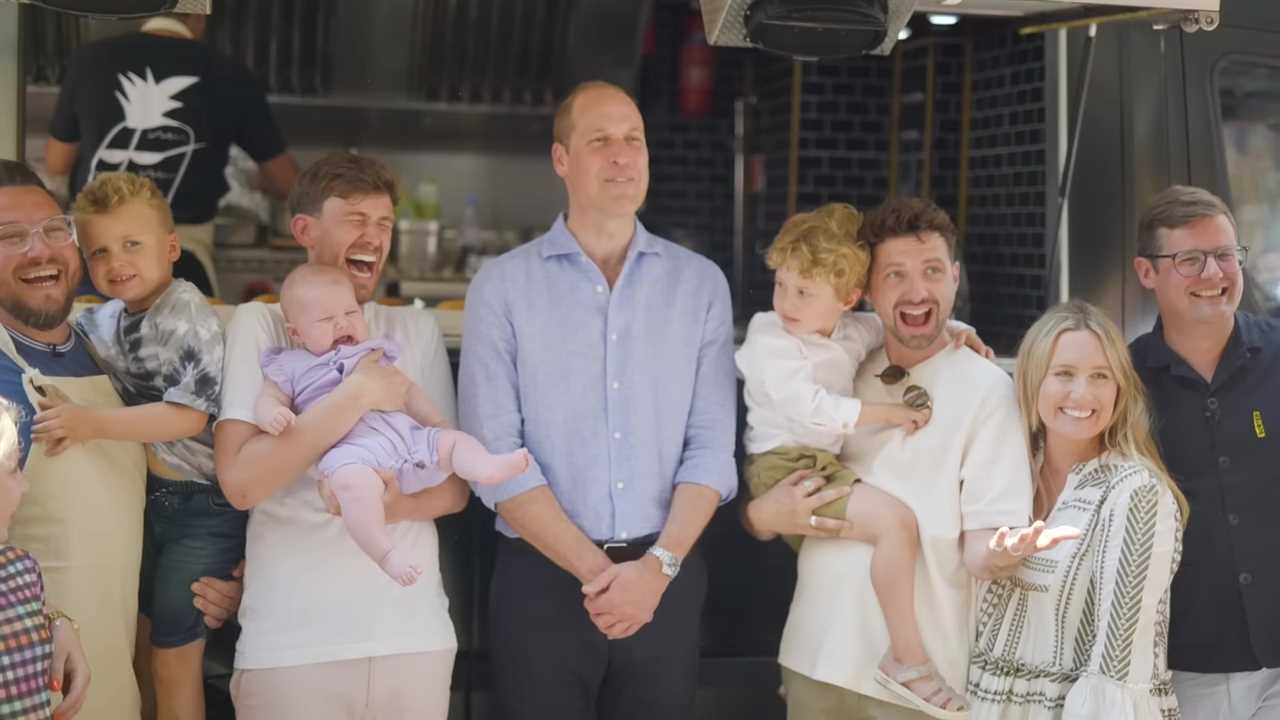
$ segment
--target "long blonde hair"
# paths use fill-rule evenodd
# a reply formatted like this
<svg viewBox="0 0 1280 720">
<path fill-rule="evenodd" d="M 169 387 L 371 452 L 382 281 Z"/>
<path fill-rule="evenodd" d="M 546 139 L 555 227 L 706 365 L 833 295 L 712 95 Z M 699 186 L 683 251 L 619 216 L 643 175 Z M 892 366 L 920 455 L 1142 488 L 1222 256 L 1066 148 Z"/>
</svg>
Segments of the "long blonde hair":
<svg viewBox="0 0 1280 720">
<path fill-rule="evenodd" d="M 1118 386 L 1113 416 L 1102 436 L 1103 447 L 1147 466 L 1154 475 L 1169 488 L 1179 508 L 1184 527 L 1189 515 L 1189 509 L 1185 497 L 1173 481 L 1162 459 L 1152 431 L 1151 416 L 1144 386 L 1133 365 L 1128 349 L 1118 328 L 1099 308 L 1080 300 L 1071 300 L 1051 308 L 1034 323 L 1024 336 L 1019 347 L 1015 372 L 1015 382 L 1024 423 L 1033 455 L 1042 452 L 1045 439 L 1045 428 L 1038 409 L 1040 387 L 1048 373 L 1057 339 L 1065 332 L 1088 331 L 1098 339 Z M 1037 479 L 1035 491 L 1037 500 L 1043 499 L 1043 491 Z"/>
</svg>

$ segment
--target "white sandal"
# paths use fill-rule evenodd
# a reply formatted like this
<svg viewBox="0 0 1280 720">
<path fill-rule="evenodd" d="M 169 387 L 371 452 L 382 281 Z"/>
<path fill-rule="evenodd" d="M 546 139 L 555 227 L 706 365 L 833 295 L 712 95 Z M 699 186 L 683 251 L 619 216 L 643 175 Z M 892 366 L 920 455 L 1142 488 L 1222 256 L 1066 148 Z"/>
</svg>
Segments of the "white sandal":
<svg viewBox="0 0 1280 720">
<path fill-rule="evenodd" d="M 895 661 L 890 653 L 886 653 L 877 669 L 876 680 L 879 684 L 903 699 L 914 709 L 940 720 L 966 720 L 969 714 L 965 698 L 948 686 L 931 661 L 917 666 L 905 666 Z M 924 696 L 918 695 L 904 684 L 921 679 L 931 680 L 922 689 Z"/>
</svg>

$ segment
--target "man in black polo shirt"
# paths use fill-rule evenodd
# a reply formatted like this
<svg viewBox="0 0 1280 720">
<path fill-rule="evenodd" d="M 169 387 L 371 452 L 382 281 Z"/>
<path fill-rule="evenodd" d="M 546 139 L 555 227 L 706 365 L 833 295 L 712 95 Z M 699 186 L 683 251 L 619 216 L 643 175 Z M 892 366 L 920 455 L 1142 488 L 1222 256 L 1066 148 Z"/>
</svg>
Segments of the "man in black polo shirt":
<svg viewBox="0 0 1280 720">
<path fill-rule="evenodd" d="M 1159 194 L 1140 220 L 1135 268 L 1141 285 L 1154 291 L 1160 315 L 1152 331 L 1134 340 L 1130 351 L 1150 394 L 1164 459 L 1191 505 L 1180 568 L 1173 581 L 1168 658 L 1183 716 L 1191 720 L 1258 720 L 1280 718 L 1280 332 L 1280 321 L 1239 312 L 1246 248 L 1239 246 L 1233 214 L 1221 199 L 1200 188 L 1175 186 Z"/>
<path fill-rule="evenodd" d="M 249 70 L 199 41 L 205 30 L 206 15 L 177 13 L 149 19 L 139 31 L 103 40 L 80 49 L 72 58 L 60 90 L 46 145 L 46 168 L 52 176 L 70 175 L 68 190 L 71 198 L 100 172 L 127 171 L 151 177 L 170 202 L 183 248 L 200 260 L 216 291 L 217 285 L 212 262 L 212 220 L 228 187 L 224 174 L 231 143 L 240 147 L 258 163 L 264 189 L 283 200 L 296 181 L 297 167 L 272 116 L 263 91 Z"/>
</svg>

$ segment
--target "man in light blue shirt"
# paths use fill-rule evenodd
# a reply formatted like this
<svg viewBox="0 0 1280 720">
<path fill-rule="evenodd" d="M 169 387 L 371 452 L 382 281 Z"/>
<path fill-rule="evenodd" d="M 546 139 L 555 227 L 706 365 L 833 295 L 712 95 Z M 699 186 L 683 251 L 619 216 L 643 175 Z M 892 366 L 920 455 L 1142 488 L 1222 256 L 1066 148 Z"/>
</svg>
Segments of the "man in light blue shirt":
<svg viewBox="0 0 1280 720">
<path fill-rule="evenodd" d="M 568 194 L 568 209 L 543 236 L 484 265 L 471 284 L 466 301 L 459 397 L 461 425 L 495 453 L 527 446 L 535 459 L 526 473 L 500 485 L 474 489 L 498 515 L 499 543 L 490 598 L 490 646 L 497 701 L 503 718 L 677 718 L 691 716 L 697 681 L 699 622 L 706 586 L 705 566 L 694 545 L 716 509 L 736 493 L 734 332 L 727 281 L 709 260 L 647 232 L 635 217 L 648 189 L 648 160 L 643 119 L 631 98 L 617 86 L 595 81 L 575 88 L 557 112 L 551 156 Z"/>
</svg>

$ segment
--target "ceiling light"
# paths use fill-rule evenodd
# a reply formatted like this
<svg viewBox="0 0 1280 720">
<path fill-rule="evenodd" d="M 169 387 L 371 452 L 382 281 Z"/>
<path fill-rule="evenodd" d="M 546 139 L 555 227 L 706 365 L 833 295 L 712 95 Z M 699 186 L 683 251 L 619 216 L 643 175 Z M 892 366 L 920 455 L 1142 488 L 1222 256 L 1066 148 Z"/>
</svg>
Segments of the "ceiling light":
<svg viewBox="0 0 1280 720">
<path fill-rule="evenodd" d="M 931 13 L 927 15 L 929 23 L 936 26 L 952 26 L 957 24 L 959 20 L 958 15 L 949 14 Z"/>
<path fill-rule="evenodd" d="M 962 0 L 941 0 L 941 4 L 944 6 L 953 6 L 961 4 Z"/>
<path fill-rule="evenodd" d="M 904 41 L 910 38 L 913 32 L 911 28 L 905 26 L 898 32 L 897 39 L 900 41 Z"/>
</svg>

